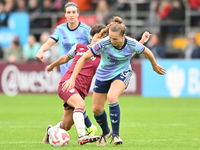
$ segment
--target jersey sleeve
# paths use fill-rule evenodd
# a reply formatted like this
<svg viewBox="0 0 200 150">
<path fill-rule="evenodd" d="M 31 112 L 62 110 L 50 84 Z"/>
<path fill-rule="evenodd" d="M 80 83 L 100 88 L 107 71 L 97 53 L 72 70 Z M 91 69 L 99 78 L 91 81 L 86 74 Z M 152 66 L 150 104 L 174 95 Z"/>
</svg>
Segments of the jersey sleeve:
<svg viewBox="0 0 200 150">
<path fill-rule="evenodd" d="M 87 31 L 86 38 L 89 44 L 90 43 L 91 43 L 90 35 L 91 27 L 88 27 Z"/>
<path fill-rule="evenodd" d="M 55 28 L 54 33 L 49 37 L 51 38 L 57 42 L 59 39 L 59 30 L 57 26 L 56 29 Z"/>
<path fill-rule="evenodd" d="M 134 48 L 136 53 L 139 54 L 140 54 L 144 51 L 145 47 L 144 45 L 140 43 L 136 40 L 132 41 L 135 42 L 135 48 Z"/>
<path fill-rule="evenodd" d="M 90 48 L 93 54 L 94 55 L 98 55 L 102 50 L 103 52 L 104 48 L 103 41 L 101 40 L 99 41 Z"/>
<path fill-rule="evenodd" d="M 67 55 L 71 58 L 74 58 L 75 54 L 75 49 L 76 51 L 77 44 L 75 44 L 70 50 Z"/>
</svg>

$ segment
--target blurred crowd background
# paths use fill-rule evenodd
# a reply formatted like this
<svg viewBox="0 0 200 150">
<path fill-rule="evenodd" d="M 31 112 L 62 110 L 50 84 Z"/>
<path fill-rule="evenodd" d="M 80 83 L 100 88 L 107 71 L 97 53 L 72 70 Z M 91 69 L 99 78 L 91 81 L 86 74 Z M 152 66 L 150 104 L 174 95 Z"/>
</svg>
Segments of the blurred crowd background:
<svg viewBox="0 0 200 150">
<path fill-rule="evenodd" d="M 92 27 L 95 23 L 109 24 L 113 16 L 120 16 L 127 27 L 127 35 L 139 40 L 144 31 L 148 31 L 152 34 L 150 40 L 145 45 L 151 49 L 157 59 L 191 59 L 200 58 L 200 0 L 70 0 L 78 5 L 81 12 L 78 20 Z M 38 61 L 35 56 L 40 47 L 50 36 L 53 32 L 56 26 L 67 21 L 64 16 L 63 9 L 64 6 L 69 0 L 0 0 L 0 29 L 5 28 L 9 26 L 9 16 L 13 13 L 27 13 L 29 17 L 29 34 L 27 37 L 26 43 L 22 44 L 19 35 L 15 35 L 10 42 L 9 46 L 5 47 L 1 46 L 1 39 L 0 42 L 0 60 L 3 61 L 13 62 L 30 61 Z M 47 61 L 51 62 L 55 60 L 59 57 L 59 47 L 56 43 L 51 49 L 45 53 Z M 134 59 L 145 59 L 144 55 L 135 55 Z"/>
</svg>

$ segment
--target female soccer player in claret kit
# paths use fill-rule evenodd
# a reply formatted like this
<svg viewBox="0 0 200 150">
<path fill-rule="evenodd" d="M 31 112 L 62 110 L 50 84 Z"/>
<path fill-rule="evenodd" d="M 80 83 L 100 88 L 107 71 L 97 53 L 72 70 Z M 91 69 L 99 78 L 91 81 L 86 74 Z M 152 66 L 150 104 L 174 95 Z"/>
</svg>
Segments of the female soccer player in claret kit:
<svg viewBox="0 0 200 150">
<path fill-rule="evenodd" d="M 57 128 L 62 128 L 66 130 L 69 130 L 73 124 L 74 122 L 77 129 L 78 135 L 79 136 L 78 143 L 80 144 L 84 144 L 88 142 L 92 142 L 97 140 L 101 137 L 93 136 L 89 136 L 85 134 L 84 127 L 83 115 L 85 104 L 83 100 L 84 100 L 85 96 L 87 96 L 89 91 L 92 79 L 95 73 L 100 61 L 100 54 L 97 55 L 93 57 L 85 63 L 76 80 L 76 86 L 68 92 L 65 92 L 63 89 L 66 80 L 69 79 L 77 62 L 85 53 L 89 48 L 102 38 L 106 36 L 108 34 L 102 35 L 99 37 L 96 35 L 106 26 L 102 25 L 95 25 L 90 32 L 92 41 L 90 45 L 89 46 L 85 45 L 79 43 L 72 47 L 72 48 L 67 55 L 60 57 L 59 59 L 48 66 L 47 67 L 47 72 L 53 71 L 54 67 L 65 63 L 69 61 L 70 59 L 74 58 L 72 63 L 69 69 L 66 73 L 62 78 L 59 85 L 58 89 L 58 93 L 64 103 L 64 108 L 65 108 L 62 122 L 60 122 L 55 126 L 50 125 L 47 127 L 47 131 L 43 140 L 44 142 L 45 140 L 47 144 L 48 142 L 48 136 L 51 132 L 53 130 Z M 145 43 L 149 38 L 150 36 L 148 32 L 145 32 L 142 37 L 140 41 L 141 43 Z"/>
<path fill-rule="evenodd" d="M 60 57 L 66 55 L 69 51 L 75 44 L 80 43 L 86 45 L 90 44 L 90 33 L 91 27 L 83 23 L 78 21 L 78 18 L 80 13 L 79 8 L 76 4 L 72 2 L 69 2 L 65 4 L 64 9 L 64 13 L 66 18 L 68 22 L 57 26 L 54 32 L 48 40 L 42 45 L 37 54 L 36 57 L 43 62 L 44 62 L 45 57 L 44 56 L 44 52 L 50 49 L 50 47 L 54 44 L 59 41 L 59 53 Z M 84 115 L 87 129 L 87 131 L 90 132 L 90 135 L 94 135 L 97 130 L 96 126 L 92 125 L 90 120 L 86 112 L 86 110 Z M 61 76 L 64 76 L 68 69 L 71 64 L 72 60 L 68 61 L 70 62 L 64 64 L 60 66 Z"/>
<path fill-rule="evenodd" d="M 113 21 L 104 29 L 100 32 L 100 36 L 103 34 L 108 33 L 109 35 L 101 40 L 95 44 L 79 59 L 69 80 L 66 81 L 63 89 L 67 91 L 67 92 L 74 87 L 77 76 L 84 64 L 88 59 L 97 55 L 101 52 L 101 60 L 96 72 L 96 79 L 93 91 L 93 110 L 95 118 L 97 122 L 100 126 L 103 132 L 100 140 L 97 145 L 105 146 L 108 139 L 112 136 L 112 141 L 114 141 L 114 145 L 122 144 L 123 142 L 119 135 L 120 117 L 120 109 L 119 105 L 118 98 L 121 94 L 127 87 L 131 76 L 133 71 L 130 64 L 130 60 L 132 56 L 136 51 L 137 55 L 141 53 L 146 55 L 150 61 L 154 71 L 163 76 L 166 72 L 166 70 L 156 63 L 155 59 L 151 51 L 146 47 L 134 39 L 130 38 L 125 35 L 126 28 L 122 21 L 121 17 L 114 17 Z M 112 128 L 112 132 L 108 126 L 107 117 L 106 113 L 104 109 L 105 103 L 108 98 L 109 111 Z"/>
<path fill-rule="evenodd" d="M 68 131 L 75 122 L 75 124 L 78 134 L 78 143 L 82 145 L 87 143 L 89 142 L 93 142 L 97 141 L 101 137 L 97 136 L 90 136 L 86 134 L 85 129 L 84 113 L 85 109 L 85 104 L 84 100 L 88 93 L 92 79 L 96 71 L 97 66 L 99 65 L 100 59 L 100 55 L 97 55 L 89 60 L 84 66 L 76 80 L 76 85 L 73 89 L 68 92 L 63 91 L 62 88 L 63 83 L 68 79 L 69 79 L 73 71 L 75 65 L 78 60 L 89 48 L 89 46 L 93 45 L 98 39 L 92 38 L 98 33 L 106 26 L 102 25 L 97 25 L 92 28 L 91 33 L 90 31 L 92 41 L 90 45 L 84 45 L 80 43 L 75 44 L 68 53 L 67 55 L 61 57 L 50 65 L 48 65 L 46 69 L 48 73 L 51 71 L 53 71 L 54 67 L 65 63 L 72 59 L 73 59 L 72 63 L 68 70 L 65 74 L 61 79 L 58 88 L 58 93 L 61 99 L 63 99 L 64 107 L 64 113 L 62 122 L 59 122 L 56 126 L 48 125 L 47 130 L 47 132 L 43 140 L 44 141 L 48 144 L 48 135 L 50 135 L 51 131 L 52 131 L 57 128 L 61 128 L 66 130 Z"/>
</svg>

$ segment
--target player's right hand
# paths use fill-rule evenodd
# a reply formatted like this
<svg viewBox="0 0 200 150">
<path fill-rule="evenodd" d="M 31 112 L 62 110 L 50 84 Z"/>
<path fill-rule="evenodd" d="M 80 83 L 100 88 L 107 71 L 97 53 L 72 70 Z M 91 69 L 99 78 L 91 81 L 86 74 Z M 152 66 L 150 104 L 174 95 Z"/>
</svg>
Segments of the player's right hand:
<svg viewBox="0 0 200 150">
<path fill-rule="evenodd" d="M 62 90 L 67 92 L 74 88 L 75 84 L 75 81 L 70 78 L 71 79 L 66 80 L 62 85 L 63 89 L 62 87 Z"/>
<path fill-rule="evenodd" d="M 44 58 L 44 53 L 43 52 L 39 50 L 36 56 L 41 62 L 44 62 L 45 56 Z"/>
</svg>

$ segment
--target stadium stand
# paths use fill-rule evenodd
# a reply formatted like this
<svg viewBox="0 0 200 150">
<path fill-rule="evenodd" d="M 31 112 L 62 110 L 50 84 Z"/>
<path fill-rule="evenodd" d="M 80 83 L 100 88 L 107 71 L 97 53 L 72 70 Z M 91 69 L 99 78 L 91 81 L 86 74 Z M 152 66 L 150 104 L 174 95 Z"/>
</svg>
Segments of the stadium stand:
<svg viewBox="0 0 200 150">
<path fill-rule="evenodd" d="M 165 19 L 159 18 L 157 12 L 161 3 L 166 0 L 159 1 L 153 0 L 133 0 L 135 1 L 127 0 L 99 0 L 102 1 L 107 1 L 109 10 L 106 14 L 102 19 L 103 23 L 108 24 L 112 16 L 119 16 L 123 19 L 124 23 L 128 28 L 127 35 L 138 39 L 144 31 L 148 31 L 152 33 L 160 34 L 163 38 L 164 44 L 166 51 L 166 58 L 178 58 L 180 50 L 186 43 L 187 33 L 192 32 L 198 33 L 196 35 L 197 42 L 200 46 L 200 31 L 199 27 L 200 23 L 200 11 L 192 7 L 191 1 L 185 0 L 177 0 L 170 1 L 171 12 L 175 13 L 183 11 L 182 18 L 174 18 L 174 15 L 169 13 L 169 17 Z M 48 20 L 48 25 L 46 26 L 39 24 L 30 24 L 30 34 L 34 34 L 39 42 L 40 33 L 45 31 L 51 33 L 54 31 L 55 26 L 66 21 L 63 17 L 62 7 L 64 2 L 63 0 L 52 0 L 52 5 L 51 7 L 53 11 L 49 15 L 49 12 L 42 11 L 38 11 L 37 14 L 33 14 L 33 13 L 29 7 L 29 4 L 36 0 L 26 1 L 27 9 L 27 13 L 29 13 L 30 21 L 34 21 L 41 23 L 41 20 Z M 96 10 L 98 5 L 98 1 L 91 1 L 91 8 L 86 7 L 88 11 L 81 11 L 79 20 L 91 26 L 98 22 L 96 14 Z M 17 9 L 17 5 L 15 8 L 12 1 L 12 8 L 10 5 L 10 11 L 6 10 L 5 12 L 15 12 Z M 3 6 L 7 8 L 6 0 L 0 3 L 1 8 Z M 42 7 L 42 1 L 38 1 L 39 3 L 38 5 Z M 179 7 L 182 9 L 178 9 L 177 3 L 179 3 Z M 6 24 L 5 19 L 2 23 Z M 155 1 L 157 6 L 155 8 Z"/>
</svg>

